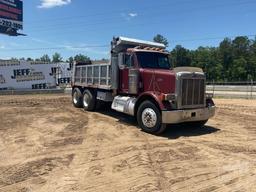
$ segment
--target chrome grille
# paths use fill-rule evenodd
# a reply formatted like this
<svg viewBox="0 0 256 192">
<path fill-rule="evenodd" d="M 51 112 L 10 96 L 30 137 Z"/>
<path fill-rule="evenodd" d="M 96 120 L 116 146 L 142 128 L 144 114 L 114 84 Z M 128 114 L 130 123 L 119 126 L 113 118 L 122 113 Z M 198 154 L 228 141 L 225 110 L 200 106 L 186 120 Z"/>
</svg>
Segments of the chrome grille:
<svg viewBox="0 0 256 192">
<path fill-rule="evenodd" d="M 183 108 L 197 106 L 203 106 L 204 104 L 205 85 L 205 79 L 199 78 L 182 78 L 181 81 L 181 100 L 181 104 Z"/>
</svg>

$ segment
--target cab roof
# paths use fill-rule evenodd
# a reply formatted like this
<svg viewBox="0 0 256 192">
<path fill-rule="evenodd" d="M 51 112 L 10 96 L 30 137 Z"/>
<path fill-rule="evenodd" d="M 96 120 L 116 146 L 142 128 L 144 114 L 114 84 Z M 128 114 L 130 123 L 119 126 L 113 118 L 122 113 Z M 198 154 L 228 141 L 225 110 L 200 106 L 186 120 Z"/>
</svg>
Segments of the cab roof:
<svg viewBox="0 0 256 192">
<path fill-rule="evenodd" d="M 136 48 L 129 48 L 128 47 L 127 52 L 151 52 L 156 53 L 169 54 L 166 50 L 162 49 L 158 49 L 148 48 L 143 48 L 145 49 L 134 47 Z"/>
</svg>

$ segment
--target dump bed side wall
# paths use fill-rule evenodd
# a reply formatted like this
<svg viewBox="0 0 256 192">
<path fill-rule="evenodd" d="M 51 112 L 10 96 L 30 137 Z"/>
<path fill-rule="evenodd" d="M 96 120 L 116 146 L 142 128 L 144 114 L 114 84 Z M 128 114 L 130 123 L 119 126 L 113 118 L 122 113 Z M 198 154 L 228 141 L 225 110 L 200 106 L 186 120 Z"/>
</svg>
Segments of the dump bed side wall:
<svg viewBox="0 0 256 192">
<path fill-rule="evenodd" d="M 94 64 L 92 65 L 76 65 L 74 66 L 73 77 L 72 81 L 74 86 L 90 87 L 102 89 L 111 89 L 111 69 L 110 64 Z"/>
</svg>

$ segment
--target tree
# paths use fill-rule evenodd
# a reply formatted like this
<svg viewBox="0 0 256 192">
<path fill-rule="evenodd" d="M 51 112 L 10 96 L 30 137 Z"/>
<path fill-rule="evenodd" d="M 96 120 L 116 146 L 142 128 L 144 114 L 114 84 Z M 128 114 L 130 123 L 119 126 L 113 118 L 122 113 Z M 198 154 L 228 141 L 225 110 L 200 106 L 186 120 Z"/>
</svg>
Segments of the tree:
<svg viewBox="0 0 256 192">
<path fill-rule="evenodd" d="M 67 61 L 65 61 L 72 65 L 74 61 L 74 58 L 73 57 L 69 57 Z"/>
<path fill-rule="evenodd" d="M 223 67 L 222 76 L 223 76 L 222 79 L 225 80 L 229 80 L 231 77 L 230 71 L 229 69 L 231 68 L 234 58 L 233 51 L 233 47 L 231 39 L 227 38 L 225 38 L 220 44 L 218 49 L 219 53 L 219 57 L 220 61 L 221 62 Z"/>
<path fill-rule="evenodd" d="M 191 59 L 191 66 L 202 68 L 205 73 L 208 80 L 221 80 L 222 65 L 218 58 L 218 49 L 213 47 L 200 47 L 194 51 L 190 51 Z"/>
<path fill-rule="evenodd" d="M 102 58 L 101 61 L 106 62 L 110 61 L 109 60 L 105 58 Z"/>
<path fill-rule="evenodd" d="M 67 61 L 65 62 L 68 62 L 71 70 L 73 67 L 74 62 L 74 58 L 73 57 L 69 57 Z"/>
<path fill-rule="evenodd" d="M 232 43 L 234 54 L 237 58 L 243 56 L 243 57 L 247 56 L 249 50 L 251 45 L 251 42 L 248 37 L 244 36 L 239 36 L 235 38 L 232 42 Z"/>
<path fill-rule="evenodd" d="M 62 58 L 60 54 L 56 52 L 56 54 L 55 52 L 53 56 L 52 57 L 52 61 L 53 63 L 57 63 L 62 61 Z"/>
<path fill-rule="evenodd" d="M 46 54 L 44 55 L 40 58 L 40 61 L 45 62 L 51 62 L 51 61 L 50 57 Z"/>
<path fill-rule="evenodd" d="M 256 55 L 256 39 L 254 40 L 253 40 L 252 44 L 250 50 L 251 48 L 252 53 Z"/>
<path fill-rule="evenodd" d="M 190 52 L 188 49 L 186 49 L 180 45 L 177 45 L 171 52 L 171 59 L 173 67 L 185 66 L 189 66 L 191 65 L 191 61 Z"/>
<path fill-rule="evenodd" d="M 161 43 L 165 45 L 167 47 L 168 47 L 168 43 L 169 44 L 167 39 L 163 36 L 159 34 L 157 34 L 153 39 L 154 42 Z"/>
<path fill-rule="evenodd" d="M 31 58 L 29 57 L 25 60 L 28 61 L 35 61 Z"/>
<path fill-rule="evenodd" d="M 251 80 L 252 79 L 256 80 L 256 54 L 255 54 L 251 56 L 247 62 L 248 69 L 247 74 L 248 75 L 247 80 Z"/>
<path fill-rule="evenodd" d="M 240 81 L 248 79 L 247 78 L 246 69 L 245 69 L 247 62 L 242 56 L 241 58 L 237 59 L 234 60 L 232 68 L 230 69 L 231 75 L 233 81 L 238 81 L 236 80 Z"/>
<path fill-rule="evenodd" d="M 91 61 L 89 57 L 85 55 L 81 54 L 77 54 L 79 55 L 75 55 L 74 60 L 74 61 L 78 62 L 87 63 L 91 63 Z"/>
<path fill-rule="evenodd" d="M 9 60 L 15 61 L 19 61 L 19 59 L 15 57 L 11 57 L 11 59 Z"/>
<path fill-rule="evenodd" d="M 256 39 L 252 40 L 247 37 L 242 36 L 238 36 L 232 40 L 226 37 L 223 41 L 221 41 L 218 47 L 199 47 L 195 50 L 189 50 L 185 48 L 178 44 L 171 52 L 171 56 L 170 57 L 174 67 L 177 66 L 193 66 L 202 68 L 206 74 L 206 77 L 208 81 L 214 80 L 219 81 L 245 81 L 253 79 L 255 82 L 256 78 Z"/>
</svg>

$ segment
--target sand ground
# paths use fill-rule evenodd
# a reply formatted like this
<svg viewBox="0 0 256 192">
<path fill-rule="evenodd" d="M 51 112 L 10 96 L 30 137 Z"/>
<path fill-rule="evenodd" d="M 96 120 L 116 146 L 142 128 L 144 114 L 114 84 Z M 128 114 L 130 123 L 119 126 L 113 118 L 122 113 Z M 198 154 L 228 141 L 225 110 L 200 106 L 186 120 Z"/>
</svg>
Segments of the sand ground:
<svg viewBox="0 0 256 192">
<path fill-rule="evenodd" d="M 160 191 L 243 191 L 256 191 L 256 100 L 222 99 L 214 99 L 218 108 L 216 116 L 208 122 L 204 128 L 190 128 L 169 126 L 167 131 L 160 136 L 151 135 L 143 132 L 138 128 L 134 119 L 107 109 L 101 109 L 97 112 L 85 112 L 72 106 L 69 96 L 61 95 L 27 95 L 23 96 L 0 96 L 0 192 L 53 192 L 86 191 L 90 192 L 117 191 L 143 192 Z"/>
</svg>

